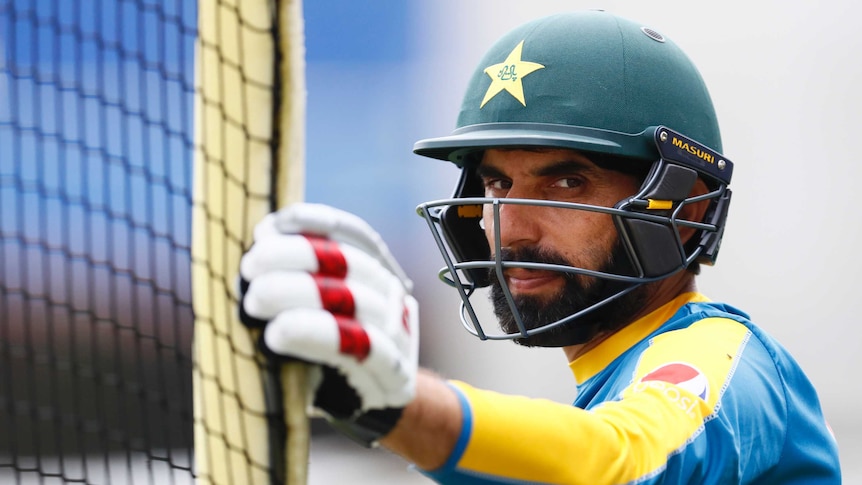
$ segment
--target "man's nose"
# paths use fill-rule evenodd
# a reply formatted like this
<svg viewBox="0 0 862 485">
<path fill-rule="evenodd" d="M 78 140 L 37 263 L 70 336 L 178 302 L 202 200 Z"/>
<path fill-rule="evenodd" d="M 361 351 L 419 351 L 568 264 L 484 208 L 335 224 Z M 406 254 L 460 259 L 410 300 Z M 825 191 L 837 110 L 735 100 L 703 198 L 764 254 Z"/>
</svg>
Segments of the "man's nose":
<svg viewBox="0 0 862 485">
<path fill-rule="evenodd" d="M 541 238 L 541 218 L 542 208 L 536 206 L 507 202 L 506 198 L 501 200 L 498 208 L 499 212 L 500 246 L 513 248 L 537 244 Z M 493 247 L 495 235 L 492 231 L 489 235 L 490 241 Z"/>
</svg>

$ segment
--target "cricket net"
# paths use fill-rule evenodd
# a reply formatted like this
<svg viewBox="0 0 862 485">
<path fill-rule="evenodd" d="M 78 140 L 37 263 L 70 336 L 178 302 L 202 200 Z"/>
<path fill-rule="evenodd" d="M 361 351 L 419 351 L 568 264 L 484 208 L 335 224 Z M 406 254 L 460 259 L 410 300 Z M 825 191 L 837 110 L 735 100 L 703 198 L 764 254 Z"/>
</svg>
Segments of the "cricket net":
<svg viewBox="0 0 862 485">
<path fill-rule="evenodd" d="M 276 205 L 275 188 L 283 175 L 276 171 L 278 88 L 278 3 L 274 0 L 0 0 L 0 483 L 168 484 L 173 483 L 272 483 L 285 473 L 273 458 L 272 433 L 284 435 L 282 411 L 272 402 L 280 396 L 263 386 L 266 362 L 257 354 L 252 336 L 235 323 L 235 276 L 241 251 L 250 243 L 253 224 Z"/>
</svg>

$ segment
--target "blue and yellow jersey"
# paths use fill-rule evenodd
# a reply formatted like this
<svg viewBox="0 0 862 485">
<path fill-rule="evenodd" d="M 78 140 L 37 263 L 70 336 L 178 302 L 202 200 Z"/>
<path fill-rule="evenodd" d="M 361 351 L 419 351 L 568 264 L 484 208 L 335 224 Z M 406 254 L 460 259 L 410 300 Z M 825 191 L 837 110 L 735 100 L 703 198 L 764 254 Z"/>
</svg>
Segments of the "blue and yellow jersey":
<svg viewBox="0 0 862 485">
<path fill-rule="evenodd" d="M 837 444 L 825 421 L 816 392 L 795 361 L 782 346 L 749 321 L 747 315 L 727 305 L 712 303 L 698 293 L 687 293 L 621 330 L 569 365 L 579 385 L 574 406 L 475 389 L 461 382 L 451 382 L 461 398 L 464 420 L 459 442 L 444 467 L 424 473 L 442 484 L 716 484 L 743 483 L 774 484 L 840 484 Z"/>
</svg>

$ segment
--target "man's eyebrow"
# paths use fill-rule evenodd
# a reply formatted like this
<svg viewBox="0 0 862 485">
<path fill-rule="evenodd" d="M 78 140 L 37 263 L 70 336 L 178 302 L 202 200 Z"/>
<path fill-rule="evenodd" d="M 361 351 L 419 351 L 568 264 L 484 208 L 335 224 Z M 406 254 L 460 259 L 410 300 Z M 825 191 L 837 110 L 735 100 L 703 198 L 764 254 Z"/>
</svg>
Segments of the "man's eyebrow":
<svg viewBox="0 0 862 485">
<path fill-rule="evenodd" d="M 594 171 L 597 167 L 584 161 L 567 159 L 544 165 L 530 175 L 542 177 L 570 175 L 587 172 Z M 476 174 L 481 178 L 506 178 L 507 176 L 502 170 L 494 166 L 482 164 L 476 168 Z"/>
<path fill-rule="evenodd" d="M 481 178 L 505 178 L 506 176 L 501 170 L 495 167 L 484 164 L 480 164 L 482 165 L 477 166 L 476 171 L 477 176 Z"/>
<path fill-rule="evenodd" d="M 552 176 L 557 176 L 570 175 L 587 172 L 594 171 L 596 167 L 594 165 L 581 161 L 568 159 L 546 165 L 537 170 L 534 175 L 543 177 Z"/>
</svg>

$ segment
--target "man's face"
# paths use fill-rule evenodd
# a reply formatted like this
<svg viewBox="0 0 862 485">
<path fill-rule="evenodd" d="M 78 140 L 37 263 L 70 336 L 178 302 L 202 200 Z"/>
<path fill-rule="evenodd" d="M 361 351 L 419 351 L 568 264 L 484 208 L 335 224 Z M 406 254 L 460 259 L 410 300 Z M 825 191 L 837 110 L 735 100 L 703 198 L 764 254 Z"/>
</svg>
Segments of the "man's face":
<svg viewBox="0 0 862 485">
<path fill-rule="evenodd" d="M 535 199 L 577 203 L 608 207 L 635 193 L 640 183 L 631 175 L 601 168 L 579 153 L 562 149 L 525 150 L 521 149 L 491 149 L 486 151 L 477 171 L 482 180 L 486 197 L 505 199 Z M 501 256 L 504 260 L 553 263 L 618 274 L 628 268 L 628 259 L 621 246 L 611 215 L 580 210 L 509 204 L 500 204 L 500 236 Z M 556 321 L 589 306 L 622 289 L 619 284 L 589 276 L 510 267 L 504 272 L 505 280 L 526 326 L 534 328 Z M 583 343 L 602 331 L 611 331 L 627 323 L 645 296 L 642 287 L 616 301 L 599 308 L 572 323 L 518 342 L 529 345 L 556 346 Z M 492 299 L 502 327 L 508 333 L 517 333 L 517 327 L 498 281 L 492 276 Z M 483 214 L 486 236 L 494 253 L 495 233 L 493 206 L 486 204 Z"/>
</svg>

